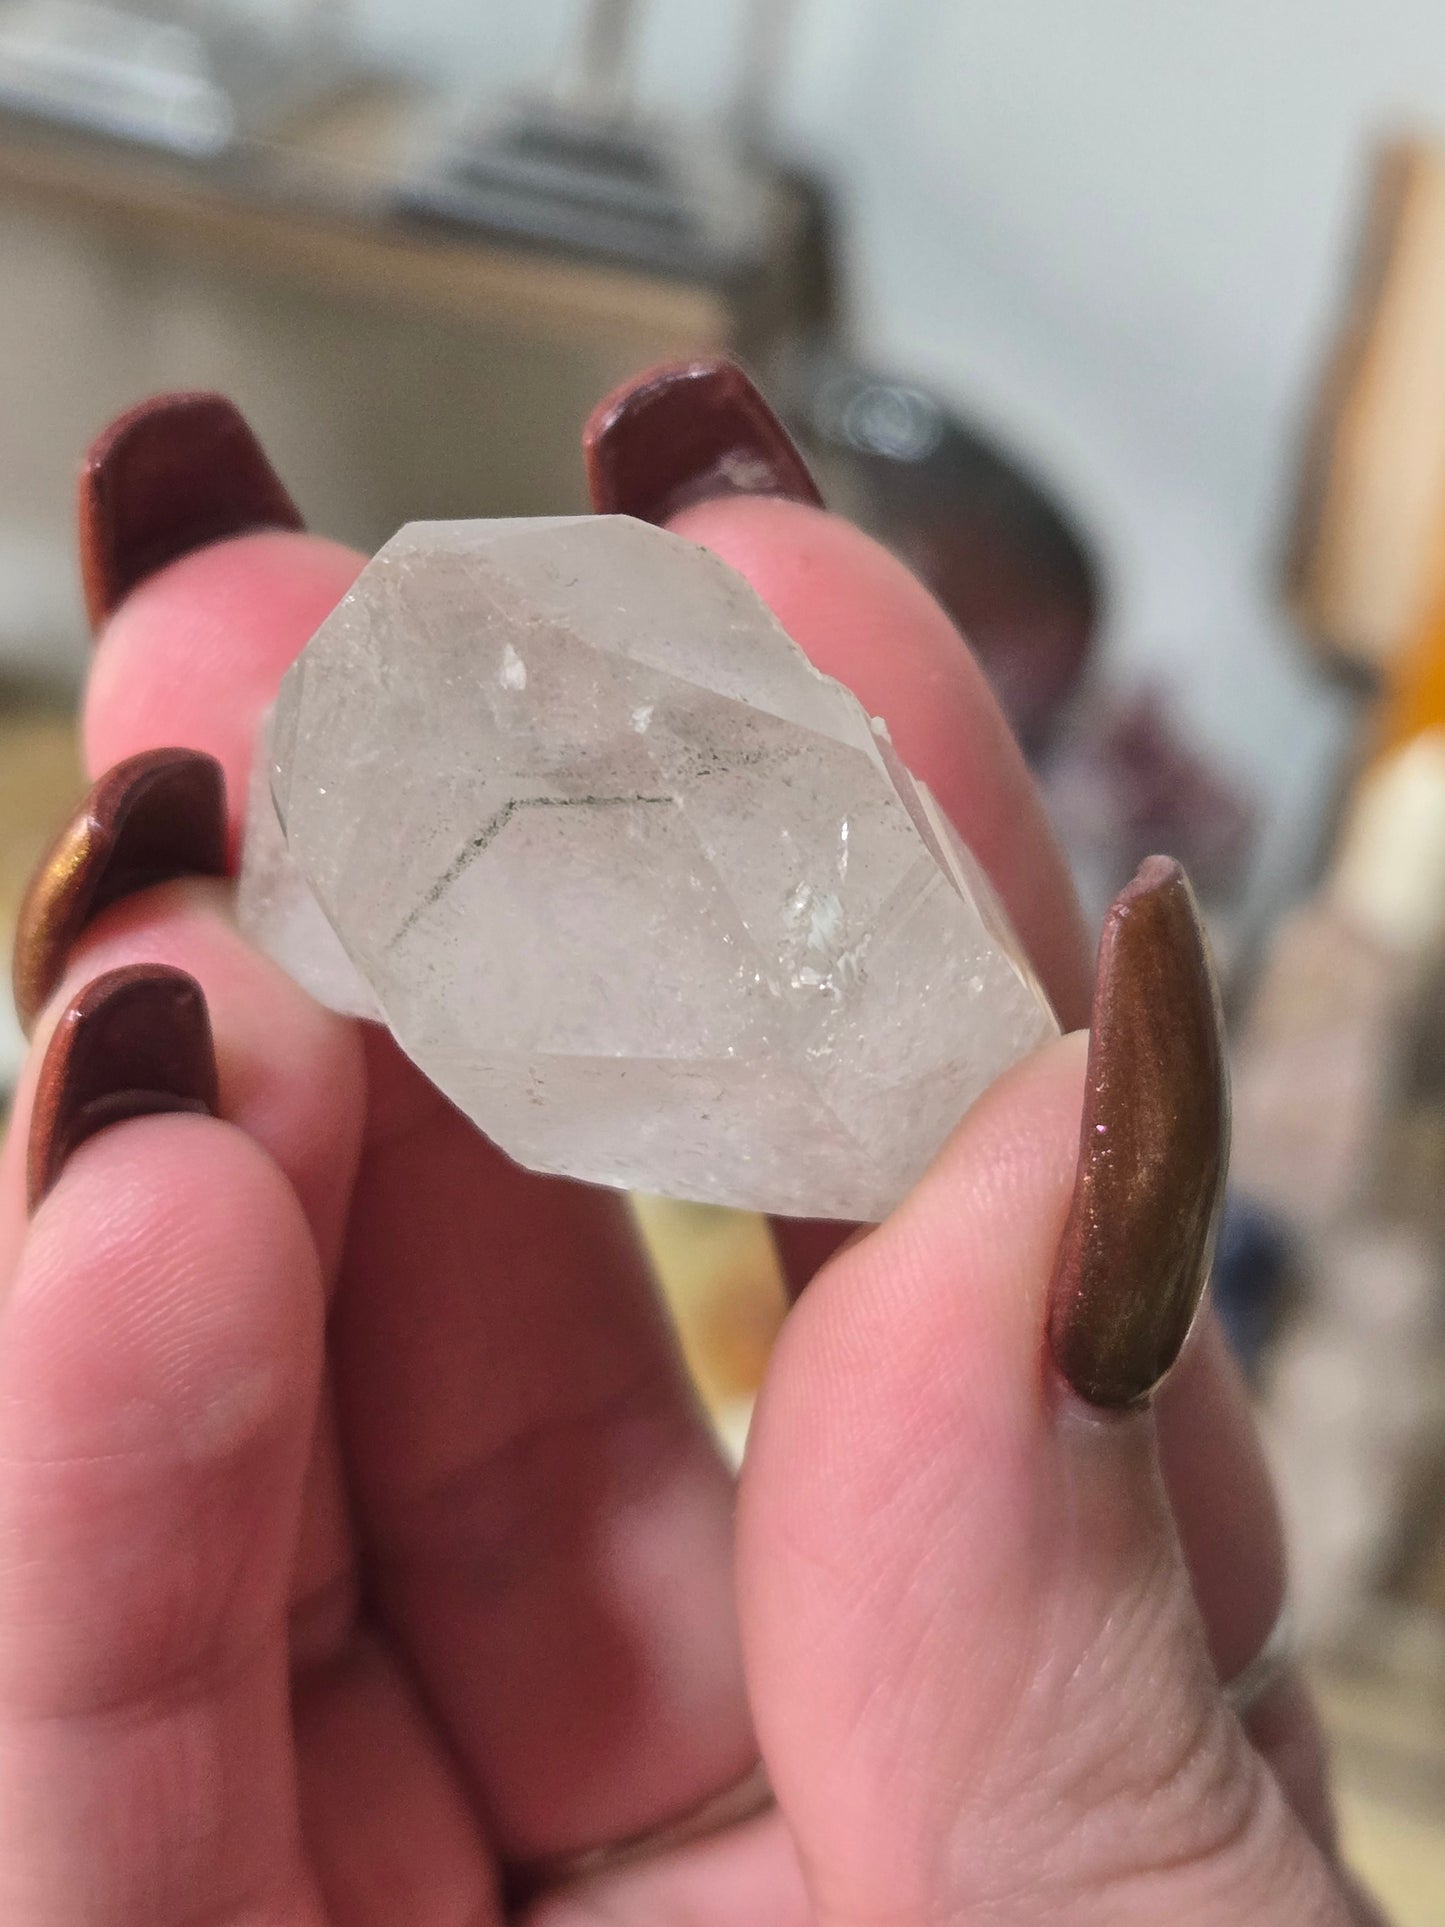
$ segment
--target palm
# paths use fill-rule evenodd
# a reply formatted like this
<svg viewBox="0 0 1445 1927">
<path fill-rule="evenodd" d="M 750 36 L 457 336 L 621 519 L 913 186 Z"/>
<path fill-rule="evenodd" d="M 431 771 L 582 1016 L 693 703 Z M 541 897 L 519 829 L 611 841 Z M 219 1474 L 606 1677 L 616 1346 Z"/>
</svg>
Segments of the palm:
<svg viewBox="0 0 1445 1927">
<path fill-rule="evenodd" d="M 686 1384 L 620 1202 L 610 1195 L 523 1175 L 483 1143 L 375 1033 L 367 1063 L 373 1098 L 331 1313 L 327 1413 L 306 1491 L 293 1637 L 299 1745 L 337 1827 L 348 1833 L 384 1799 L 422 1803 L 458 1836 L 454 1852 L 475 1863 L 474 1882 L 624 1838 L 688 1808 L 747 1772 L 756 1758 L 743 1690 L 729 1574 L 731 1488 Z M 399 1829 L 356 1839 L 356 1854 L 394 1852 Z M 409 1787 L 398 1785 L 397 1766 L 410 1756 Z"/>
</svg>

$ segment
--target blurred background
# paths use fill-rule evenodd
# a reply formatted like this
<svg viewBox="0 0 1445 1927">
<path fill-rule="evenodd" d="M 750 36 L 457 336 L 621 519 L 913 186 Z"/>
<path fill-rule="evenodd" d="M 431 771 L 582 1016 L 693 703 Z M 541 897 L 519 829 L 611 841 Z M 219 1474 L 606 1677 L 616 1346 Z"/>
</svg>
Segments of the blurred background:
<svg viewBox="0 0 1445 1927">
<path fill-rule="evenodd" d="M 0 920 L 11 919 L 27 869 L 81 787 L 70 717 L 87 650 L 71 528 L 76 457 L 109 415 L 158 388 L 219 387 L 242 404 L 313 525 L 368 549 L 415 517 L 558 512 L 585 506 L 576 430 L 602 391 L 654 359 L 728 350 L 753 368 L 813 460 L 828 497 L 908 558 L 969 633 L 1041 776 L 1092 916 L 1150 849 L 1179 854 L 1201 888 L 1224 980 L 1234 1056 L 1238 1146 L 1215 1292 L 1254 1382 L 1289 1512 L 1298 1602 L 1337 1749 L 1352 1854 L 1401 1922 L 1445 1922 L 1445 161 L 1445 12 L 1432 0 L 1090 0 L 717 0 L 490 0 L 253 0 L 0 0 Z M 782 1309 L 762 1226 L 727 1214 L 641 1203 L 705 1395 L 736 1446 Z M 18 1063 L 20 1033 L 0 1009 L 0 1091 Z"/>
</svg>

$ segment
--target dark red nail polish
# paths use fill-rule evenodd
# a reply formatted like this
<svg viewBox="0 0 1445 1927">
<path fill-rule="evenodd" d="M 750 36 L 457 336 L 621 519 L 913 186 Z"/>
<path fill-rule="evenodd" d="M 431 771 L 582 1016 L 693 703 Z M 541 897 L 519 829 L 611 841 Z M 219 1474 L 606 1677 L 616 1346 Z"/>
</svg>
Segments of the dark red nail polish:
<svg viewBox="0 0 1445 1927">
<path fill-rule="evenodd" d="M 146 401 L 117 418 L 93 443 L 83 462 L 79 488 L 79 540 L 82 573 L 91 626 L 98 627 L 136 585 L 169 563 L 200 547 L 253 529 L 303 527 L 299 512 L 238 409 L 221 395 L 176 392 Z"/>
<path fill-rule="evenodd" d="M 33 873 L 19 911 L 13 967 L 14 1002 L 23 1027 L 28 1030 L 61 978 L 70 952 L 87 923 L 109 905 L 141 889 L 179 876 L 224 876 L 227 867 L 225 786 L 220 764 L 207 754 L 180 748 L 149 751 L 124 760 L 99 778 Z"/>
<path fill-rule="evenodd" d="M 821 497 L 805 463 L 780 421 L 745 372 L 731 361 L 718 359 L 662 365 L 620 386 L 594 409 L 583 430 L 583 448 L 592 503 L 598 513 L 623 513 L 659 525 L 695 502 L 736 494 L 761 494 L 822 506 Z"/>
<path fill-rule="evenodd" d="M 172 1112 L 214 1114 L 217 1107 L 217 1069 L 206 1002 L 198 982 L 182 971 L 164 965 L 135 965 L 105 973 L 86 986 L 63 1012 L 47 1050 L 37 1084 L 29 1138 L 28 1199 L 32 1211 L 53 1186 L 70 1154 L 85 1140 L 110 1125 L 145 1115 Z"/>
<path fill-rule="evenodd" d="M 1180 1353 L 1207 1282 L 1228 1160 L 1229 1101 L 1219 1002 L 1207 943 L 1189 882 L 1177 862 L 1151 857 L 1110 906 L 1102 935 L 1092 1019 L 1078 1170 L 1052 1291 L 1049 1336 L 1057 1367 L 1082 1398 L 1100 1407 L 1127 1407 L 1149 1397 Z"/>
</svg>

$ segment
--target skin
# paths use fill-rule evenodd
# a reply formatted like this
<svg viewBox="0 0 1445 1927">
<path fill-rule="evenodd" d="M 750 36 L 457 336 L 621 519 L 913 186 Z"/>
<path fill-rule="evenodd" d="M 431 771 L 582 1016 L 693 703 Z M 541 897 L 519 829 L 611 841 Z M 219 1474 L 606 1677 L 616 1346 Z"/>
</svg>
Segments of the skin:
<svg viewBox="0 0 1445 1927">
<path fill-rule="evenodd" d="M 1369 1918 L 1334 1860 L 1319 1752 L 1307 1704 L 1287 1680 L 1244 1728 L 1217 1687 L 1263 1643 L 1283 1585 L 1278 1526 L 1240 1391 L 1208 1321 L 1153 1410 L 1102 1418 L 1043 1367 L 1048 1284 L 1073 1185 L 1084 1063 L 1082 1038 L 1065 1038 L 990 1091 L 895 1216 L 836 1255 L 795 1306 L 770 1369 L 738 1494 L 710 1444 L 614 1198 L 517 1172 L 454 1116 L 384 1039 L 323 1012 L 238 939 L 219 884 L 167 884 L 110 908 L 87 932 L 36 1030 L 37 1055 L 63 1002 L 100 970 L 145 959 L 180 965 L 204 984 L 216 1037 L 224 1118 L 148 1117 L 84 1143 L 28 1224 L 21 1177 L 33 1057 L 0 1176 L 0 1917 L 33 1926 L 480 1927 L 519 1917 L 530 1927 L 937 1927 L 946 1922 L 1330 1923 Z M 690 508 L 676 524 L 744 569 L 813 658 L 857 687 L 986 861 L 1070 1021 L 1088 1007 L 1088 959 L 1058 858 L 1020 759 L 957 636 L 912 579 L 851 528 L 798 504 L 737 500 Z M 354 576 L 359 558 L 311 537 L 269 533 L 191 554 L 135 589 L 101 637 L 84 726 L 91 770 L 166 742 L 214 752 L 241 798 L 255 720 L 286 664 Z M 502 1872 L 658 1827 L 748 1773 L 761 1746 L 780 1809 L 692 1846 L 504 1905 Z"/>
</svg>

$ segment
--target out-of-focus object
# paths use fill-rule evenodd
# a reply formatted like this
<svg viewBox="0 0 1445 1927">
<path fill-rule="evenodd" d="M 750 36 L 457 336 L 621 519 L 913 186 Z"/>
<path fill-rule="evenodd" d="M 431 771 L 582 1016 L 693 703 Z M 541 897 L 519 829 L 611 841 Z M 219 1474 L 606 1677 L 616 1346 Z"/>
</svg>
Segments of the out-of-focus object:
<svg viewBox="0 0 1445 1927">
<path fill-rule="evenodd" d="M 1434 589 L 1411 632 L 1406 635 L 1389 666 L 1386 683 L 1370 729 L 1369 755 L 1376 765 L 1389 759 L 1396 751 L 1425 735 L 1445 731 L 1445 497 L 1443 495 L 1436 533 L 1439 553 Z"/>
<path fill-rule="evenodd" d="M 734 125 L 690 126 L 643 115 L 630 90 L 630 58 L 643 10 L 636 0 L 585 0 L 571 52 L 553 89 L 492 102 L 443 107 L 400 194 L 406 208 L 527 242 L 724 285 L 751 277 L 768 254 L 777 220 L 795 218 L 789 184 L 762 152 L 756 122 L 745 121 L 746 145 Z"/>
<path fill-rule="evenodd" d="M 368 550 L 410 518 L 560 512 L 587 505 L 577 430 L 597 398 L 649 363 L 732 352 L 763 371 L 804 314 L 816 320 L 822 250 L 809 189 L 780 174 L 766 251 L 744 282 L 726 285 L 511 241 L 473 228 L 404 218 L 396 194 L 427 98 L 414 84 L 380 76 L 327 102 L 272 142 L 240 142 L 222 166 L 99 138 L 0 108 L 0 256 L 7 268 L 0 327 L 0 555 L 34 587 L 10 594 L 0 633 L 0 665 L 24 657 L 77 673 L 84 657 L 73 557 L 74 457 L 106 419 L 156 389 L 205 388 L 232 394 L 252 421 L 312 526 Z"/>
<path fill-rule="evenodd" d="M 1226 1197 L 1221 1217 L 1210 1287 L 1211 1298 L 1234 1353 L 1247 1372 L 1252 1371 L 1263 1354 L 1278 1322 L 1291 1278 L 1291 1242 L 1281 1220 L 1253 1199 L 1232 1190 Z"/>
<path fill-rule="evenodd" d="M 1298 502 L 1289 570 L 1290 597 L 1306 629 L 1331 651 L 1371 671 L 1389 662 L 1415 630 L 1442 583 L 1445 494 L 1445 149 L 1421 139 L 1399 139 L 1388 144 L 1379 155 L 1350 298 L 1320 391 Z"/>
<path fill-rule="evenodd" d="M 740 1460 L 753 1405 L 787 1307 L 777 1254 L 765 1220 L 755 1215 L 639 1195 L 632 1202 L 644 1241 L 675 1323 L 689 1370 L 712 1419 L 734 1460 Z"/>
<path fill-rule="evenodd" d="M 1329 885 L 1330 899 L 1346 918 L 1406 960 L 1413 971 L 1419 960 L 1438 954 L 1445 934 L 1445 728 L 1422 733 L 1390 752 L 1367 772 L 1351 803 Z"/>
<path fill-rule="evenodd" d="M 1419 1501 L 1421 1465 L 1445 1449 L 1445 1354 L 1441 1310 L 1445 1119 L 1440 973 L 1445 960 L 1445 733 L 1425 730 L 1369 763 L 1345 814 L 1338 847 L 1321 891 L 1277 929 L 1234 1051 L 1235 1177 L 1291 1227 L 1301 1300 L 1265 1375 L 1264 1410 L 1290 1531 L 1301 1621 L 1312 1636 L 1336 1647 L 1349 1642 L 1386 1579 Z"/>
<path fill-rule="evenodd" d="M 1264 1396 L 1265 1429 L 1290 1528 L 1294 1605 L 1298 1620 L 1314 1640 L 1337 1645 L 1351 1634 L 1363 1600 L 1384 1575 L 1398 1536 L 1402 1511 L 1414 1488 L 1424 1442 L 1438 1435 L 1442 1386 L 1439 1328 L 1440 1258 L 1434 1244 L 1412 1227 L 1368 1217 L 1311 1246 L 1312 1302 L 1274 1361 Z"/>
<path fill-rule="evenodd" d="M 1275 932 L 1238 1036 L 1234 1057 L 1234 1171 L 1239 1181 L 1298 1232 L 1327 1227 L 1356 1203 L 1370 1182 L 1391 1096 L 1397 1088 L 1407 982 L 1403 982 L 1392 953 L 1371 932 L 1360 929 L 1326 900 L 1306 904 L 1281 921 Z"/>
<path fill-rule="evenodd" d="M 1294 911 L 1276 930 L 1239 1042 L 1235 1084 L 1235 1156 L 1255 1188 L 1298 1226 L 1318 1231 L 1356 1207 L 1386 1179 L 1394 1147 L 1390 1126 L 1411 1083 L 1418 1087 L 1432 1035 L 1426 1014 L 1441 1007 L 1434 985 L 1445 948 L 1445 575 L 1386 671 L 1382 699 L 1367 735 L 1359 776 L 1345 809 L 1327 880 L 1313 901 Z M 1445 560 L 1444 514 L 1438 528 Z"/>
<path fill-rule="evenodd" d="M 0 8 L 0 105 L 197 158 L 218 157 L 239 138 L 274 134 L 283 122 L 336 88 L 350 71 L 337 9 L 308 4 L 295 22 L 266 22 L 217 4 L 126 5 L 110 0 L 7 0 Z"/>
<path fill-rule="evenodd" d="M 1024 467 L 954 415 L 938 398 L 916 384 L 862 367 L 829 350 L 812 346 L 789 354 L 779 372 L 779 405 L 807 451 L 829 504 L 878 535 L 920 575 L 966 634 L 1016 732 L 1032 755 L 1043 751 L 1087 667 L 1104 601 L 1096 564 L 1084 532 Z"/>
<path fill-rule="evenodd" d="M 1302 1231 L 1319 1232 L 1363 1204 L 1377 1177 L 1387 1121 L 1401 1096 L 1415 1012 L 1445 928 L 1445 734 L 1431 733 L 1403 747 L 1369 772 L 1350 807 L 1337 856 L 1322 892 L 1278 926 L 1238 1036 L 1234 1069 L 1234 1156 L 1236 1173 L 1254 1194 Z"/>
<path fill-rule="evenodd" d="M 1095 919 L 1147 855 L 1158 850 L 1169 850 L 1185 865 L 1203 903 L 1217 962 L 1227 979 L 1234 945 L 1227 918 L 1238 897 L 1253 844 L 1256 812 L 1251 799 L 1232 776 L 1190 741 L 1164 689 L 1151 685 L 1125 694 L 1102 694 L 1082 707 L 1043 768 L 1044 794 L 1054 825 L 1067 851 L 1086 915 Z"/>
<path fill-rule="evenodd" d="M 1440 1850 L 1440 1820 L 1445 1808 L 1445 1603 L 1438 1619 L 1375 1605 L 1363 1615 L 1348 1656 L 1336 1656 L 1328 1667 L 1312 1667 L 1312 1682 L 1330 1741 L 1331 1781 L 1340 1820 L 1342 1856 L 1393 1927 L 1439 1927 L 1445 1920 L 1445 1859 Z"/>
<path fill-rule="evenodd" d="M 74 720 L 69 703 L 54 689 L 0 681 L 0 946 L 7 957 L 11 951 L 17 914 L 31 871 L 81 790 L 82 782 Z M 0 991 L 0 1115 L 24 1052 L 24 1042 L 6 989 Z"/>
</svg>

